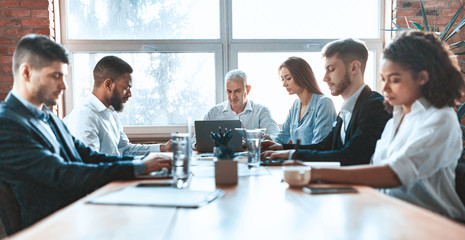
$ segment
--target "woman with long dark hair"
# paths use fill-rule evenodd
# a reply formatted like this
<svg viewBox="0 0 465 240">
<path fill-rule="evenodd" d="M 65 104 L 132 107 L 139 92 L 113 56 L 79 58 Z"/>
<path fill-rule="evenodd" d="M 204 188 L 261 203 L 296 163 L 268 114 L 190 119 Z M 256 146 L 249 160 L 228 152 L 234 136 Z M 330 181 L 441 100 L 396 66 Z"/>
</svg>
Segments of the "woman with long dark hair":
<svg viewBox="0 0 465 240">
<path fill-rule="evenodd" d="M 307 145 L 320 142 L 332 130 L 332 125 L 336 118 L 335 108 L 331 99 L 323 95 L 317 83 L 311 67 L 304 59 L 297 57 L 290 57 L 279 66 L 278 72 L 284 87 L 290 95 L 295 94 L 299 97 L 294 103 L 290 110 L 286 120 L 282 126 L 282 129 L 274 140 L 274 142 L 270 141 L 266 141 L 261 145 L 266 148 L 273 145 L 273 150 L 283 149 L 281 144 L 296 143 L 296 139 L 300 139 L 301 143 Z"/>
</svg>

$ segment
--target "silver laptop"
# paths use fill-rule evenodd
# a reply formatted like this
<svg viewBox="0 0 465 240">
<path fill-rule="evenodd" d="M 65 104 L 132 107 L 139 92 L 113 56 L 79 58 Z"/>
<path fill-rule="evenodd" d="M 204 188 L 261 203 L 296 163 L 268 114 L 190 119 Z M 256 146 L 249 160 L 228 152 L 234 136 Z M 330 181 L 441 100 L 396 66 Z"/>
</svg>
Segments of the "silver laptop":
<svg viewBox="0 0 465 240">
<path fill-rule="evenodd" d="M 228 130 L 232 128 L 232 139 L 228 142 L 228 146 L 232 147 L 235 152 L 239 152 L 243 151 L 242 144 L 242 136 L 233 129 L 241 127 L 241 120 L 199 120 L 195 122 L 195 129 L 197 149 L 200 152 L 213 152 L 213 148 L 214 144 L 213 140 L 211 137 L 211 132 L 218 133 L 220 126 L 223 132 L 227 128 Z"/>
</svg>

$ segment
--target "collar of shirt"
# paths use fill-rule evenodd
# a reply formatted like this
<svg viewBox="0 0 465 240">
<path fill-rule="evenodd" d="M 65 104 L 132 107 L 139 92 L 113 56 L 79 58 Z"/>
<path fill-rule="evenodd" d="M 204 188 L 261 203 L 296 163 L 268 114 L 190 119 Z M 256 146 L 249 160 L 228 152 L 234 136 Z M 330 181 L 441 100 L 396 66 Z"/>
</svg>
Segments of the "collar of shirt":
<svg viewBox="0 0 465 240">
<path fill-rule="evenodd" d="M 418 99 L 412 104 L 410 113 L 416 114 L 417 113 L 425 111 L 431 106 L 431 103 L 423 97 L 419 98 L 421 99 Z M 401 118 L 404 114 L 404 110 L 402 106 L 394 106 L 393 111 L 393 115 L 394 119 Z"/>
<path fill-rule="evenodd" d="M 360 95 L 362 90 L 363 90 L 366 85 L 364 84 L 348 99 L 342 104 L 341 108 L 341 112 L 343 111 L 352 113 L 355 106 L 357 100 Z"/>
<path fill-rule="evenodd" d="M 240 113 L 238 115 L 242 114 L 248 111 L 253 111 L 252 108 L 250 99 L 249 101 L 248 99 L 245 107 L 244 110 Z M 235 113 L 232 109 L 230 104 L 229 101 L 227 101 L 224 103 L 225 105 L 223 109 L 223 112 L 233 112 Z"/>
<path fill-rule="evenodd" d="M 89 99 L 89 101 L 99 113 L 100 112 L 107 110 L 111 110 L 109 111 L 112 112 L 114 111 L 114 108 L 111 106 L 107 108 L 94 94 L 90 94 Z"/>
<path fill-rule="evenodd" d="M 11 93 L 32 113 L 34 117 L 41 120 L 46 123 L 48 122 L 49 116 L 49 112 L 48 108 L 44 105 L 41 111 L 38 107 L 37 107 L 18 94 L 12 91 Z"/>
</svg>

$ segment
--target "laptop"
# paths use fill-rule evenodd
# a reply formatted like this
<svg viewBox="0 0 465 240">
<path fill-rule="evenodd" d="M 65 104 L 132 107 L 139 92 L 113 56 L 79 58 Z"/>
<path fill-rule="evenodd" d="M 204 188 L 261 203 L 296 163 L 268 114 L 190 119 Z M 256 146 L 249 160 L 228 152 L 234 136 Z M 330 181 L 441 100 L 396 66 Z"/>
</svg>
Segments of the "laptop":
<svg viewBox="0 0 465 240">
<path fill-rule="evenodd" d="M 217 133 L 220 127 L 223 132 L 227 128 L 228 130 L 232 129 L 232 137 L 228 143 L 228 146 L 232 147 L 235 152 L 239 152 L 243 151 L 242 144 L 242 136 L 233 129 L 237 128 L 241 128 L 241 120 L 199 120 L 195 122 L 195 129 L 197 149 L 198 152 L 213 152 L 214 143 L 211 137 L 211 132 Z"/>
</svg>

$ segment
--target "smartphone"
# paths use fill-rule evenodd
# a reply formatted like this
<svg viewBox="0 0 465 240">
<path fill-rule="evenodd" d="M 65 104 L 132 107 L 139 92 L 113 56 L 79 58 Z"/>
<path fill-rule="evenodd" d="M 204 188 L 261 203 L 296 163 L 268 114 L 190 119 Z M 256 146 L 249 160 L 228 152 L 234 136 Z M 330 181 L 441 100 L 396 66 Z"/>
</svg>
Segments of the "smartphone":
<svg viewBox="0 0 465 240">
<path fill-rule="evenodd" d="M 310 194 L 329 194 L 348 193 L 356 193 L 359 192 L 355 189 L 351 187 L 332 187 L 334 188 L 328 187 L 304 187 L 303 190 L 304 191 Z"/>
<path fill-rule="evenodd" d="M 140 183 L 136 186 L 139 187 L 169 187 L 173 186 L 174 182 L 172 181 L 161 181 L 159 182 L 154 182 Z"/>
</svg>

